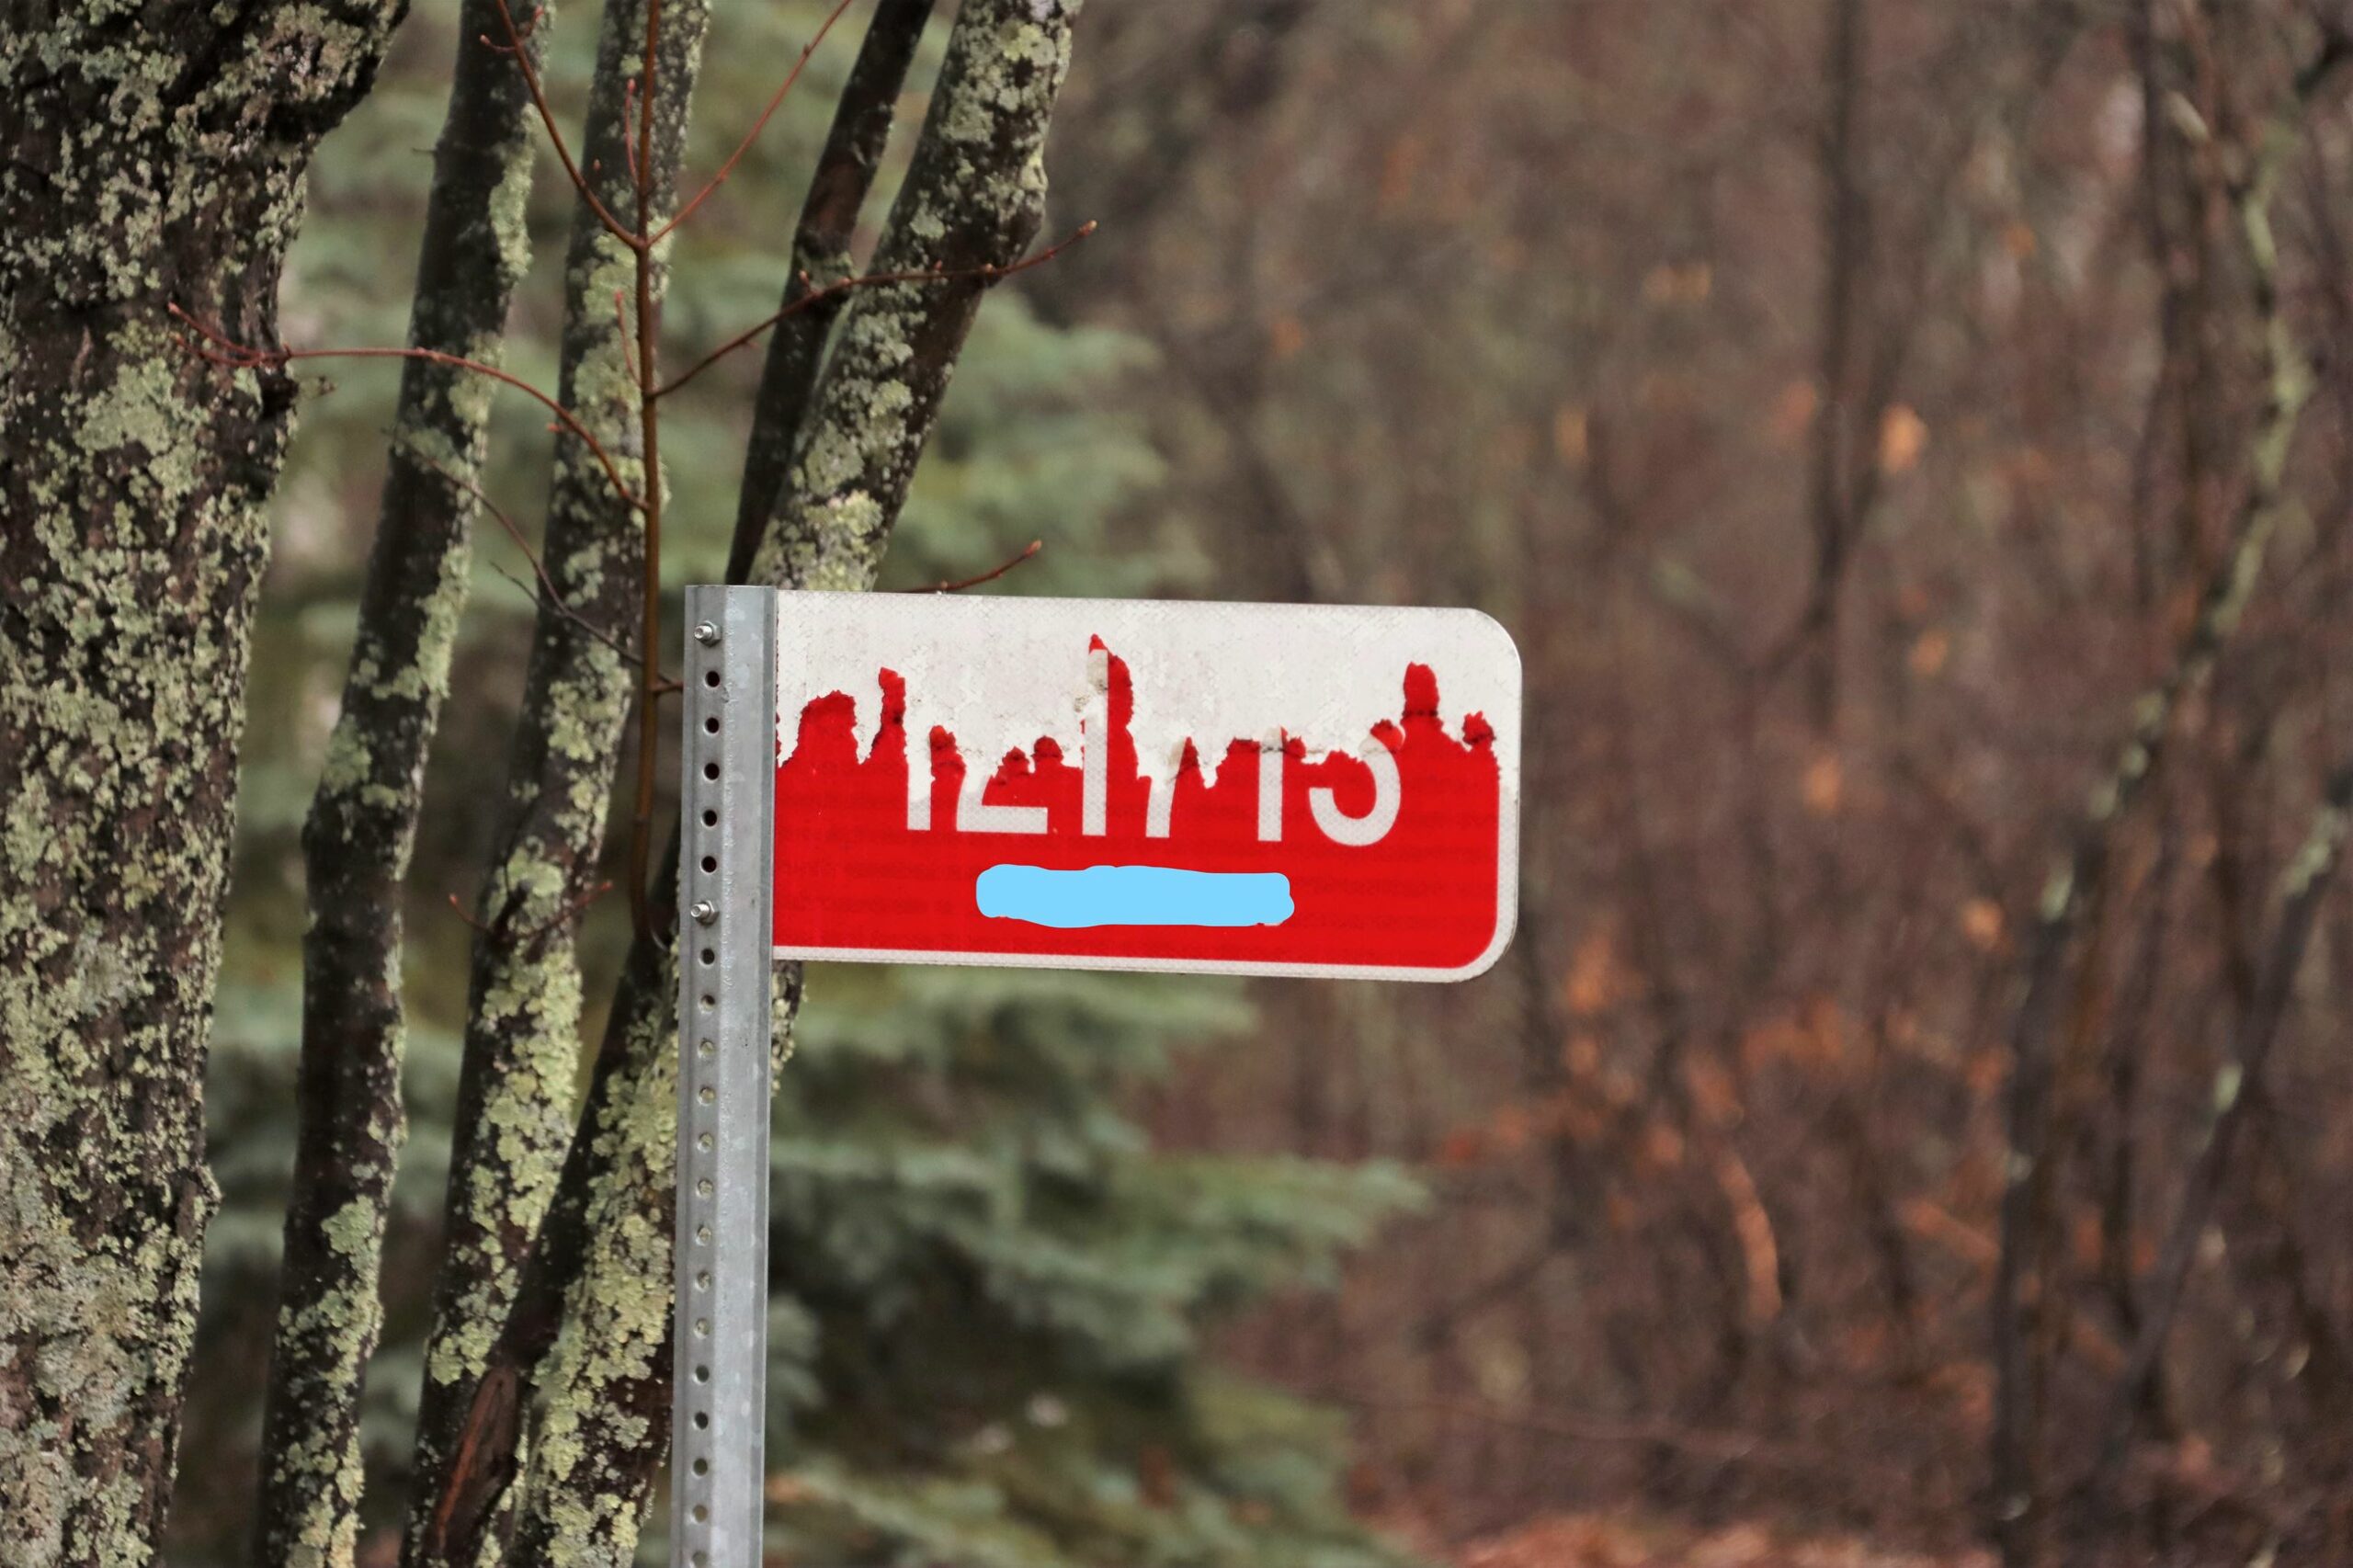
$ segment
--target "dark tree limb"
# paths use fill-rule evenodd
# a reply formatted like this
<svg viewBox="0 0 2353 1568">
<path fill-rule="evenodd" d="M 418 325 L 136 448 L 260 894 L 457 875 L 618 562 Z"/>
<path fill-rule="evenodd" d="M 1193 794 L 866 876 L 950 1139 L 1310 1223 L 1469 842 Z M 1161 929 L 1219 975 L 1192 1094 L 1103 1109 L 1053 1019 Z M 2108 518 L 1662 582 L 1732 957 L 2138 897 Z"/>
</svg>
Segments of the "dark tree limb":
<svg viewBox="0 0 2353 1568">
<path fill-rule="evenodd" d="M 826 342 L 847 300 L 841 293 L 813 301 L 812 294 L 853 273 L 852 239 L 885 152 L 900 91 L 936 0 L 881 0 L 838 103 L 798 220 L 780 312 L 790 312 L 772 334 L 756 398 L 728 570 L 729 582 L 744 582 L 779 493 L 817 381 Z"/>
<path fill-rule="evenodd" d="M 483 1441 L 482 1423 L 497 1410 L 519 1417 L 513 1370 L 495 1362 L 492 1349 L 513 1306 L 521 1262 L 553 1196 L 571 1126 L 582 986 L 574 945 L 579 912 L 595 884 L 636 671 L 631 660 L 586 628 L 635 625 L 644 559 L 643 514 L 581 442 L 559 444 L 540 565 L 554 592 L 541 596 L 509 775 L 507 815 L 480 902 L 447 1202 L 447 1259 L 429 1341 L 405 1562 L 473 1564 L 478 1545 L 503 1517 L 515 1460 L 511 1447 Z M 576 204 L 568 255 L 558 401 L 616 458 L 634 492 L 649 495 L 660 476 L 644 472 L 632 325 L 615 317 L 613 293 L 634 278 L 636 252 L 604 214 L 637 212 L 642 172 L 649 212 L 667 213 L 676 199 L 687 119 L 709 14 L 701 0 L 664 4 L 652 102 L 638 104 L 629 82 L 642 70 L 648 0 L 608 0 L 603 13 L 579 165 L 589 189 Z M 446 1494 L 471 1501 L 457 1534 L 440 1503 Z"/>
<path fill-rule="evenodd" d="M 2353 761 L 2347 761 L 2330 777 L 2304 842 L 2281 880 L 2279 909 L 2251 999 L 2213 1085 L 2209 1121 L 2188 1173 L 2176 1217 L 2143 1294 L 2143 1321 L 2110 1396 L 2091 1491 L 2103 1494 L 2122 1471 L 2211 1214 L 2225 1177 L 2235 1142 L 2258 1095 L 2270 1051 L 2281 1028 L 2322 903 L 2341 860 L 2353 801 Z"/>
<path fill-rule="evenodd" d="M 1076 0 L 967 0 L 958 15 L 926 123 L 870 269 L 875 275 L 975 274 L 969 281 L 882 283 L 858 291 L 819 384 L 754 570 L 756 579 L 792 586 L 870 586 L 989 277 L 1017 263 L 1042 220 L 1044 137 L 1067 67 Z M 587 1533 L 597 1560 L 626 1562 L 665 1446 L 672 1371 L 668 1348 L 675 1152 L 675 948 L 633 954 L 629 972 L 644 979 L 617 999 L 607 1054 L 620 1053 L 584 1132 L 585 1245 L 563 1294 L 562 1327 L 534 1383 L 551 1410 L 566 1412 L 559 1466 L 546 1461 L 555 1444 L 538 1444 L 513 1558 L 537 1568 L 560 1539 L 574 1551 Z M 777 977 L 779 1049 L 798 1007 L 798 968 Z"/>
<path fill-rule="evenodd" d="M 562 1177 L 497 1339 L 487 1353 L 480 1397 L 460 1437 L 469 1459 L 424 1500 L 449 1561 L 471 1561 L 496 1492 L 517 1467 L 521 1409 L 531 1393 L 561 1414 L 562 1430 L 536 1435 L 510 1560 L 543 1563 L 558 1545 L 599 1562 L 626 1562 L 667 1439 L 675 1071 L 675 938 L 665 930 L 632 944 Z M 1075 0 L 965 0 L 912 165 L 872 266 L 876 273 L 963 273 L 967 280 L 892 282 L 860 290 L 817 389 L 754 567 L 773 583 L 870 586 L 955 359 L 991 278 L 1017 262 L 1041 218 L 1043 136 L 1066 69 Z M 798 970 L 779 974 L 779 1048 L 798 1002 Z"/>
<path fill-rule="evenodd" d="M 824 373 L 749 570 L 752 582 L 816 587 L 870 587 L 987 282 L 977 277 L 969 282 L 887 284 L 859 292 Z M 961 10 L 914 157 L 869 270 L 879 274 L 973 273 L 1013 266 L 1029 247 L 1043 217 L 1045 131 L 1067 66 L 1076 0 L 987 0 Z"/>
<path fill-rule="evenodd" d="M 2196 613 L 2160 682 L 2138 700 L 2118 760 L 2092 795 L 2069 849 L 2046 886 L 2028 948 L 2009 1033 L 2006 1176 L 1990 1327 L 1997 1381 L 1992 1434 L 1992 1532 L 2009 1568 L 2021 1568 L 2033 1559 L 2038 1524 L 2035 1343 L 2040 1318 L 2029 1282 L 2029 1260 L 2040 1250 L 2039 1194 L 2049 1178 L 2049 1119 L 2055 1067 L 2051 1040 L 2082 918 L 2099 895 L 2120 825 L 2156 769 L 2183 701 L 2205 685 L 2258 578 L 2269 540 L 2288 505 L 2288 458 L 2313 380 L 2290 332 L 2278 289 L 2278 257 L 2269 219 L 2274 187 L 2302 127 L 2302 113 L 2290 112 L 2267 127 L 2250 174 L 2235 193 L 2241 241 L 2249 265 L 2269 369 L 2265 405 L 2252 441 L 2251 479 L 2240 508 L 2232 548 L 2206 582 Z"/>
<path fill-rule="evenodd" d="M 254 1561 L 274 1568 L 352 1551 L 358 1536 L 360 1474 L 358 1410 L 380 1324 L 379 1275 L 384 1219 L 404 1120 L 399 1085 L 404 1021 L 400 988 L 403 889 L 420 814 L 425 761 L 438 722 L 467 586 L 477 477 L 485 456 L 493 382 L 448 364 L 415 358 L 405 360 L 379 517 L 341 707 L 302 835 L 310 922 L 305 935 L 302 1030 L 298 1085 L 299 1151 L 286 1216 L 278 1326 L 266 1395 Z M 480 40 L 496 21 L 489 0 L 472 0 L 461 13 L 452 85 L 425 220 L 408 342 L 441 354 L 494 361 L 512 293 L 529 264 L 524 209 L 532 165 L 531 104 L 516 63 Z"/>
</svg>

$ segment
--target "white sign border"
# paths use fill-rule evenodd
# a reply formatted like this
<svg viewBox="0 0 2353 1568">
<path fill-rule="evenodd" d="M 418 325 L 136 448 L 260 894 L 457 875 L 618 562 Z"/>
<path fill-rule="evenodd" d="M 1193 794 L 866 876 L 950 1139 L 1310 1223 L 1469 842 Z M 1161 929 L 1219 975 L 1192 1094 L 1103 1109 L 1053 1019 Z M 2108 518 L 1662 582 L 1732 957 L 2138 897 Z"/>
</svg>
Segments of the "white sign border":
<svg viewBox="0 0 2353 1568">
<path fill-rule="evenodd" d="M 990 954 L 919 949 L 775 946 L 774 960 L 923 964 L 947 967 L 1064 970 L 1111 972 L 1182 973 L 1239 977 L 1350 979 L 1424 983 L 1457 983 L 1479 977 L 1497 963 L 1516 934 L 1519 903 L 1518 865 L 1520 792 L 1516 776 L 1505 790 L 1498 818 L 1497 927 L 1485 950 L 1465 965 L 1449 968 L 1141 958 L 1053 954 Z M 1525 745 L 1525 669 L 1515 640 L 1501 623 L 1481 610 L 1438 607 L 1314 606 L 1225 601 L 1179 601 L 1185 604 L 1228 610 L 1288 609 L 1432 609 L 1438 613 L 1473 617 L 1492 627 L 1509 653 L 1514 690 L 1512 720 Z M 813 591 L 775 590 L 778 627 L 792 601 L 819 596 Z M 1131 605 L 1137 601 L 1057 597 L 1051 601 L 1061 606 Z M 779 741 L 783 741 L 782 714 L 779 712 Z M 789 897 L 789 890 L 777 889 L 776 897 Z M 779 631 L 772 645 L 784 646 Z"/>
</svg>

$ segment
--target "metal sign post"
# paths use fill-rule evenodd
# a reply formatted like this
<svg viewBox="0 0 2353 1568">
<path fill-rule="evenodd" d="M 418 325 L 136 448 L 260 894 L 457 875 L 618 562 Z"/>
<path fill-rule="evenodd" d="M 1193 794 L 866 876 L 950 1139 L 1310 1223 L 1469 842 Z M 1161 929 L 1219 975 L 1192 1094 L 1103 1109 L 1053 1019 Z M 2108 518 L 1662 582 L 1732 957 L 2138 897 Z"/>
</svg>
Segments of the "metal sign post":
<svg viewBox="0 0 2353 1568">
<path fill-rule="evenodd" d="M 773 790 L 776 736 L 775 594 L 766 589 L 693 586 L 687 589 L 679 949 L 680 982 L 673 1456 L 673 1562 L 680 1568 L 757 1568 L 762 1553 L 772 983 Z"/>
<path fill-rule="evenodd" d="M 689 586 L 683 756 L 673 1558 L 675 1568 L 757 1568 L 762 1553 L 772 964 L 800 959 L 1440 981 L 1481 974 L 1509 943 L 1516 915 L 1521 680 L 1518 652 L 1500 625 L 1471 610 L 886 596 Z"/>
</svg>

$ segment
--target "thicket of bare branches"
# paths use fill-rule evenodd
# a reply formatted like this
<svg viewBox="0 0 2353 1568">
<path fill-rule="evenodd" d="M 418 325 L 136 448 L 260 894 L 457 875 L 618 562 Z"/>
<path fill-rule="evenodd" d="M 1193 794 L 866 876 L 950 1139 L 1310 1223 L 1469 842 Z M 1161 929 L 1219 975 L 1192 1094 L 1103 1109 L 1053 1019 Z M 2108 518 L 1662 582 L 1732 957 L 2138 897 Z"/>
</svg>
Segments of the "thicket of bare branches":
<svg viewBox="0 0 2353 1568">
<path fill-rule="evenodd" d="M 1162 24 L 1103 16 L 1079 124 L 1149 123 L 1160 179 L 1110 176 L 1095 210 L 1146 227 L 1133 273 L 1074 257 L 1090 301 L 1155 334 L 1183 387 L 1159 412 L 1193 513 L 1220 533 L 1223 592 L 1481 602 L 1518 631 L 1529 669 L 1527 882 L 1519 942 L 1499 975 L 1462 995 L 1275 994 L 1259 1070 L 1171 1093 L 1160 1125 L 1185 1138 L 1429 1159 L 1442 1174 L 1438 1214 L 1395 1235 L 1336 1310 L 1305 1304 L 1245 1337 L 1250 1359 L 1356 1404 L 1367 1502 L 1449 1534 L 1631 1496 L 1720 1517 L 1761 1510 L 1999 1546 L 2006 1555 L 2332 1560 L 2353 1549 L 2353 1254 L 2347 1247 L 2353 924 L 2334 871 L 2352 736 L 2344 603 L 2353 552 L 2346 18 L 2300 0 L 1946 5 L 1848 0 L 1649 6 L 1470 0 L 1377 18 L 1339 5 L 1235 0 L 1202 10 L 1187 55 Z"/>
</svg>

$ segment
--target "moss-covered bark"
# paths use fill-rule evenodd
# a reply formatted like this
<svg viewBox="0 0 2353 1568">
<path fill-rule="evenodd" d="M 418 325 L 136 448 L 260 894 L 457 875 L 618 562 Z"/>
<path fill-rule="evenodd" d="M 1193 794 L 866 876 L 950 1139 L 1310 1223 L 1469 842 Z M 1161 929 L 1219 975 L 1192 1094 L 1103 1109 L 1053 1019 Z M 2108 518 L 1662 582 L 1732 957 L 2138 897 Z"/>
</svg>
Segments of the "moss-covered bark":
<svg viewBox="0 0 2353 1568">
<path fill-rule="evenodd" d="M 548 1412 L 536 1436 L 512 1559 L 521 1564 L 620 1566 L 632 1561 L 640 1522 L 668 1439 L 675 1108 L 675 956 L 665 944 L 631 954 L 564 1186 L 585 1205 L 580 1224 L 551 1230 L 534 1266 L 533 1292 L 562 1290 L 561 1331 L 535 1381 Z M 779 585 L 870 587 L 983 290 L 977 282 L 890 286 L 858 293 L 818 387 L 754 569 Z M 872 269 L 964 271 L 1018 259 L 1042 219 L 1044 139 L 1067 68 L 1077 0 L 967 0 L 959 13 L 939 83 Z M 779 976 L 779 1039 L 786 1040 L 800 993 L 797 970 Z"/>
<path fill-rule="evenodd" d="M 287 1213 L 278 1321 L 267 1393 L 255 1561 L 270 1568 L 349 1559 L 357 1540 L 361 1476 L 358 1411 L 381 1322 L 379 1283 L 383 1222 L 403 1124 L 399 1085 L 404 1025 L 400 986 L 403 890 L 421 808 L 424 764 L 438 717 L 463 600 L 494 382 L 477 374 L 415 359 L 404 365 L 376 534 L 339 714 L 302 836 L 311 924 L 305 935 L 299 1153 Z M 504 34 L 493 0 L 472 0 L 461 9 L 451 90 L 426 208 L 409 337 L 412 346 L 496 364 L 511 295 L 529 263 L 525 217 L 537 127 L 524 77 L 515 60 L 483 41 Z"/>
<path fill-rule="evenodd" d="M 819 589 L 870 587 L 985 287 L 966 282 L 888 284 L 860 292 L 848 313 L 751 565 L 751 581 Z M 1008 265 L 1029 247 L 1043 217 L 1045 136 L 1066 69 L 1078 0 L 992 0 L 962 7 L 915 156 L 869 270 L 885 274 L 931 268 L 955 273 Z"/>
<path fill-rule="evenodd" d="M 298 5 L 15 6 L 0 39 L 0 1564 L 150 1562 L 168 1496 L 203 1232 L 216 1196 L 202 1163 L 201 1081 L 225 880 L 250 619 L 267 544 L 262 507 L 278 476 L 294 392 L 283 375 L 218 368 L 188 351 L 166 310 L 174 302 L 244 342 L 274 342 L 278 268 L 301 211 L 303 171 L 317 141 L 369 86 L 399 0 Z"/>
<path fill-rule="evenodd" d="M 855 268 L 851 241 L 885 151 L 906 74 L 933 9 L 935 0 L 881 0 L 836 107 L 796 226 L 782 309 L 792 310 L 770 335 L 756 398 L 729 566 L 729 582 L 747 582 L 752 561 L 779 494 L 823 366 L 826 344 L 848 297 L 840 293 L 811 300 L 812 293 L 850 276 Z"/>
<path fill-rule="evenodd" d="M 643 563 L 642 519 L 582 441 L 559 441 L 542 563 L 563 605 L 540 605 L 509 775 L 510 812 L 482 896 L 449 1187 L 444 1273 L 427 1355 L 407 1562 L 471 1561 L 471 1543 L 495 1525 L 512 1467 L 520 1407 L 494 1351 L 514 1304 L 518 1267 L 552 1199 L 571 1127 L 582 995 L 574 944 L 577 913 L 595 882 L 635 670 L 612 646 L 582 627 L 584 620 L 623 641 L 634 619 Z M 630 293 L 635 258 L 583 201 L 576 211 L 568 254 L 559 400 L 612 456 L 633 489 L 652 483 L 642 472 L 637 391 L 614 295 Z M 642 63 L 644 0 L 610 0 L 605 8 L 579 162 L 608 210 L 627 220 L 637 209 L 622 129 L 627 86 Z M 656 221 L 674 207 L 687 119 L 710 13 L 699 0 L 662 5 L 649 190 Z M 472 1420 L 491 1420 L 497 1441 L 466 1430 Z"/>
</svg>

